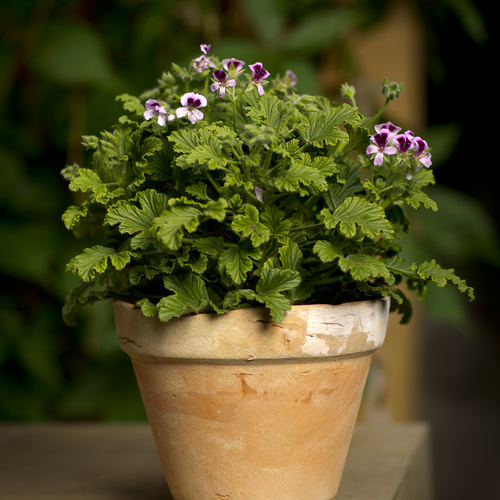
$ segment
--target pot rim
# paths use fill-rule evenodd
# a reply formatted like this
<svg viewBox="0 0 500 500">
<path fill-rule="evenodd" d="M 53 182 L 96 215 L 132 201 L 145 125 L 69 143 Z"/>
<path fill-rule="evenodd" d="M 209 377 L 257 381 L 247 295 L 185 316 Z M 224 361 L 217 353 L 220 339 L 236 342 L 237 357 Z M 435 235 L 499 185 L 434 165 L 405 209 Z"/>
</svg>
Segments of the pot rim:
<svg viewBox="0 0 500 500">
<path fill-rule="evenodd" d="M 146 317 L 133 303 L 115 299 L 113 303 L 116 325 L 120 347 L 133 358 L 148 358 L 152 360 L 186 361 L 190 360 L 211 361 L 223 360 L 227 363 L 233 361 L 281 360 L 301 358 L 324 358 L 370 354 L 384 343 L 391 299 L 385 298 L 342 303 L 337 305 L 325 304 L 293 305 L 281 323 L 274 323 L 264 307 L 255 307 L 233 310 L 221 315 L 214 313 L 203 313 L 187 315 L 162 323 L 158 317 Z"/>
</svg>

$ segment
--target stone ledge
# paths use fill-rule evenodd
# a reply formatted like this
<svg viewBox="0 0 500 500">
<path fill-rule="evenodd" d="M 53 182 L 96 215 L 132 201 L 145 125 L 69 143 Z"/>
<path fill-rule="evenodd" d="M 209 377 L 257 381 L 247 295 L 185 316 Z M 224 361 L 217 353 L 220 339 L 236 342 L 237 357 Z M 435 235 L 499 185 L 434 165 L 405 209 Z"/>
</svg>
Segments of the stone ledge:
<svg viewBox="0 0 500 500">
<path fill-rule="evenodd" d="M 0 423 L 0 481 L 3 498 L 11 500 L 137 500 L 169 500 L 168 491 L 148 423 L 123 424 L 81 423 L 7 423 Z M 341 485 L 335 500 L 432 500 L 432 486 L 430 432 L 427 423 L 409 423 L 376 425 L 358 424 L 355 430 Z"/>
</svg>

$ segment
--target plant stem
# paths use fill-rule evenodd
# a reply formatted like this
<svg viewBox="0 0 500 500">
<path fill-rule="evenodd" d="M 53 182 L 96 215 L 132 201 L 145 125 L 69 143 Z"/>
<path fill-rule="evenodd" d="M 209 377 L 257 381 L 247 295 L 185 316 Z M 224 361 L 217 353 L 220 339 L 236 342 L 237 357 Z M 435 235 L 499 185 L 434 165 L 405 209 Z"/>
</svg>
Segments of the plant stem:
<svg viewBox="0 0 500 500">
<path fill-rule="evenodd" d="M 377 114 L 372 117 L 368 122 L 364 123 L 362 123 L 362 125 L 368 127 L 378 119 L 383 113 L 387 107 L 389 102 L 389 100 L 387 97 L 386 100 L 384 104 Z"/>
<path fill-rule="evenodd" d="M 216 181 L 213 178 L 209 172 L 206 173 L 206 174 L 209 180 L 218 193 L 220 193 L 221 188 L 220 187 Z"/>
</svg>

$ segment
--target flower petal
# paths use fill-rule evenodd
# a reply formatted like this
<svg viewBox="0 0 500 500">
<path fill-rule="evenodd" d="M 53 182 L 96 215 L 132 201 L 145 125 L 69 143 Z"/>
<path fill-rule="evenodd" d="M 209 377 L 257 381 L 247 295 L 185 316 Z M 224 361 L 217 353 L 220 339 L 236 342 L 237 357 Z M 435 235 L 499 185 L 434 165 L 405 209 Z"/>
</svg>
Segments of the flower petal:
<svg viewBox="0 0 500 500">
<path fill-rule="evenodd" d="M 258 201 L 263 202 L 263 198 L 264 190 L 261 188 L 256 186 L 255 188 L 254 186 L 254 191 L 255 195 L 258 200 Z"/>
<path fill-rule="evenodd" d="M 382 123 L 384 124 L 379 124 L 374 127 L 377 133 L 379 133 L 384 129 L 395 134 L 397 134 L 401 129 L 401 127 L 396 126 L 389 121 L 390 122 Z"/>
<path fill-rule="evenodd" d="M 200 94 L 196 94 L 196 97 L 200 102 L 201 103 L 196 106 L 198 107 L 203 107 L 207 106 L 207 100 L 204 96 Z"/>
<path fill-rule="evenodd" d="M 191 117 L 194 117 L 194 119 L 193 123 L 198 120 L 202 120 L 204 117 L 204 113 L 198 109 L 192 109 L 190 115 L 191 113 Z"/>
<path fill-rule="evenodd" d="M 265 70 L 262 64 L 263 63 L 258 62 L 251 65 L 249 65 L 253 72 L 252 81 L 257 82 L 261 81 L 268 77 L 271 74 L 266 70 Z"/>
<path fill-rule="evenodd" d="M 185 116 L 188 113 L 189 109 L 188 107 L 180 107 L 176 109 L 175 113 L 177 117 L 177 118 L 181 118 Z"/>
<path fill-rule="evenodd" d="M 165 112 L 162 112 L 158 113 L 158 124 L 161 126 L 165 126 L 166 122 L 166 114 Z"/>
<path fill-rule="evenodd" d="M 194 92 L 188 92 L 183 95 L 180 100 L 182 106 L 187 107 L 191 104 L 190 103 L 189 101 L 194 99 L 196 95 Z"/>
<path fill-rule="evenodd" d="M 225 70 L 233 76 L 234 76 L 242 69 L 246 62 L 232 58 L 228 59 L 225 59 L 221 62 Z"/>
<path fill-rule="evenodd" d="M 145 105 L 146 109 L 151 110 L 153 110 L 157 108 L 158 105 L 159 107 L 159 103 L 157 100 L 153 99 L 148 99 L 145 103 Z"/>
<path fill-rule="evenodd" d="M 154 117 L 157 113 L 156 110 L 152 109 L 149 109 L 145 111 L 143 115 L 145 120 L 149 120 Z"/>
</svg>

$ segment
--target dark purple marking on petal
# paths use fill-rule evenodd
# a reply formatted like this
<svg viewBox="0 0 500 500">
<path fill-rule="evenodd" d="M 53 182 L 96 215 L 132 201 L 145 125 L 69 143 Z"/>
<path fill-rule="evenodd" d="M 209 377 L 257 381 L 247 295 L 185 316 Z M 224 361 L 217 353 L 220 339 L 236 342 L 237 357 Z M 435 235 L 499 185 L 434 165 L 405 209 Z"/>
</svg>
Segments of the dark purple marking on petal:
<svg viewBox="0 0 500 500">
<path fill-rule="evenodd" d="M 221 83 L 225 83 L 227 80 L 227 75 L 225 71 L 221 69 L 220 69 L 213 71 L 213 75 L 216 80 Z"/>
<path fill-rule="evenodd" d="M 252 81 L 254 82 L 258 82 L 264 79 L 268 76 L 269 76 L 269 72 L 268 71 L 264 69 L 263 65 L 260 63 L 256 63 L 252 65 L 250 65 L 251 70 L 252 68 L 253 74 Z"/>
</svg>

